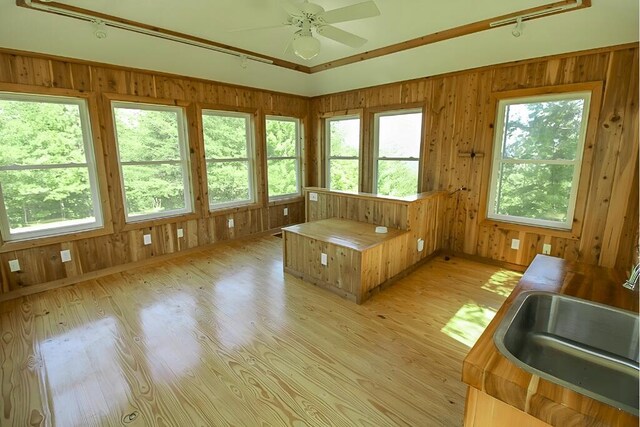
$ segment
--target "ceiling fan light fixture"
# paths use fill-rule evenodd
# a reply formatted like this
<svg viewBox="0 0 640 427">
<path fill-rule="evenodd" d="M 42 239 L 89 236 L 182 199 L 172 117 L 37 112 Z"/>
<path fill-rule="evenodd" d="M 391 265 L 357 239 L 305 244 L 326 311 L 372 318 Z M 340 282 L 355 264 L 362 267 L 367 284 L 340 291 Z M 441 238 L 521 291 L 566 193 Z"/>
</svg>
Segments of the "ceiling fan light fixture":
<svg viewBox="0 0 640 427">
<path fill-rule="evenodd" d="M 308 35 L 310 36 L 299 36 L 294 39 L 292 43 L 292 47 L 296 55 L 303 59 L 308 60 L 312 59 L 319 54 L 320 50 L 320 41 L 313 37 L 314 36 Z"/>
</svg>

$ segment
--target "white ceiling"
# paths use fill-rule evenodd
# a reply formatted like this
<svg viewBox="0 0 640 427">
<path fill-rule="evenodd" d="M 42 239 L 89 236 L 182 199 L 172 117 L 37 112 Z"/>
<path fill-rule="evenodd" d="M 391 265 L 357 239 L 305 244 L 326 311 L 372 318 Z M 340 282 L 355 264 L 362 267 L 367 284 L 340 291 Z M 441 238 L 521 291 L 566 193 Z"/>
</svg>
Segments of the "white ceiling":
<svg viewBox="0 0 640 427">
<path fill-rule="evenodd" d="M 111 28 L 106 39 L 96 40 L 90 23 L 17 7 L 14 0 L 0 0 L 0 46 L 173 73 L 309 96 L 380 84 L 515 60 L 638 41 L 639 0 L 594 0 L 591 8 L 543 18 L 525 23 L 524 34 L 519 38 L 511 37 L 511 28 L 498 28 L 310 75 L 252 61 L 243 69 L 236 57 Z M 311 62 L 283 52 L 294 30 L 287 28 L 233 32 L 229 30 L 280 23 L 287 17 L 275 0 L 91 0 L 61 0 L 60 2 L 201 37 L 290 61 L 312 66 L 359 52 L 322 37 L 322 53 Z M 359 51 L 367 51 L 457 26 L 531 7 L 548 4 L 550 0 L 521 0 L 509 2 L 501 0 L 375 0 L 382 16 L 335 25 L 370 40 Z M 315 0 L 327 10 L 356 3 L 361 0 Z"/>
</svg>

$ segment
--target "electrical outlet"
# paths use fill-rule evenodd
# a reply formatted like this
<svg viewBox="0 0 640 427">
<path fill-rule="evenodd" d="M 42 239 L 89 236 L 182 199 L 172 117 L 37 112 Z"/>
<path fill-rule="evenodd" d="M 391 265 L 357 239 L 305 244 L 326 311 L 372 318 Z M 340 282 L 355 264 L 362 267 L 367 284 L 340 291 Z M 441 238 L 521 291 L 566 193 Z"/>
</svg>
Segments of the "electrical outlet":
<svg viewBox="0 0 640 427">
<path fill-rule="evenodd" d="M 61 250 L 60 253 L 61 260 L 63 263 L 70 262 L 71 260 L 71 255 L 70 250 Z"/>
<path fill-rule="evenodd" d="M 547 243 L 543 244 L 543 248 L 542 253 L 548 255 L 551 253 L 551 244 L 545 244 Z"/>
<path fill-rule="evenodd" d="M 288 209 L 286 206 L 283 210 L 283 214 L 284 216 L 288 216 Z"/>
<path fill-rule="evenodd" d="M 309 194 L 309 200 L 312 201 L 318 201 L 318 194 L 313 192 L 312 192 L 310 193 Z"/>
<path fill-rule="evenodd" d="M 518 250 L 520 245 L 520 240 L 518 239 L 512 239 L 511 246 L 512 249 Z"/>
<path fill-rule="evenodd" d="M 151 234 L 145 234 L 144 233 L 143 238 L 144 245 L 150 245 L 152 242 Z"/>
<path fill-rule="evenodd" d="M 229 218 L 228 221 L 228 228 L 234 228 L 234 220 L 233 218 Z"/>
<path fill-rule="evenodd" d="M 9 260 L 9 264 L 10 272 L 16 272 L 21 270 L 19 262 L 19 260 L 15 259 L 13 260 Z"/>
<path fill-rule="evenodd" d="M 327 266 L 328 262 L 327 254 L 325 253 L 321 253 L 321 264 L 325 266 Z"/>
<path fill-rule="evenodd" d="M 422 239 L 418 239 L 417 244 L 417 250 L 418 252 L 422 252 L 424 249 L 424 240 Z"/>
<path fill-rule="evenodd" d="M 184 237 L 184 232 L 182 228 L 178 228 L 180 229 L 177 229 L 177 237 L 180 238 Z"/>
</svg>

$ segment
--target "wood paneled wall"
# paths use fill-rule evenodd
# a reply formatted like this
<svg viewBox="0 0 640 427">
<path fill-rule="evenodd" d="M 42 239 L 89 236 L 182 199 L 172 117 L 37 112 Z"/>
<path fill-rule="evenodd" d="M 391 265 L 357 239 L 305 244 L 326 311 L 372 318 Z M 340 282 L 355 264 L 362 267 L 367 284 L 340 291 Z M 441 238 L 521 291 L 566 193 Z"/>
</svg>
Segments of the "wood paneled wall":
<svg viewBox="0 0 640 427">
<path fill-rule="evenodd" d="M 110 271 L 127 264 L 207 245 L 218 241 L 236 238 L 277 228 L 286 225 L 302 222 L 304 217 L 304 203 L 302 197 L 276 203 L 268 203 L 266 184 L 266 164 L 263 120 L 265 115 L 283 115 L 301 118 L 306 125 L 309 100 L 303 97 L 228 85 L 202 80 L 71 60 L 0 50 L 0 85 L 18 90 L 35 93 L 50 91 L 77 91 L 93 94 L 100 108 L 91 117 L 93 124 L 99 126 L 99 135 L 95 136 L 105 155 L 97 162 L 104 162 L 106 173 L 102 180 L 107 185 L 110 211 L 105 216 L 113 219 L 109 226 L 113 231 L 85 238 L 83 234 L 55 239 L 55 243 L 41 245 L 44 241 L 33 241 L 21 246 L 3 245 L 0 252 L 1 298 L 27 293 L 43 288 L 42 284 L 71 283 L 84 275 Z M 121 97 L 142 102 L 167 101 L 186 106 L 190 137 L 194 197 L 196 201 L 196 213 L 186 216 L 139 224 L 125 224 L 116 156 L 108 100 Z M 257 152 L 258 202 L 252 206 L 211 213 L 208 208 L 202 146 L 202 139 L 198 135 L 197 106 L 215 106 L 215 108 L 255 112 L 257 133 Z M 10 259 L 19 259 L 22 271 L 10 273 L 7 264 Z M 71 249 L 72 262 L 61 263 L 60 251 L 64 249 Z M 143 234 L 152 234 L 152 245 L 143 245 Z M 227 218 L 234 218 L 235 226 L 232 230 L 227 227 Z M 184 238 L 177 238 L 177 228 L 184 229 Z M 288 217 L 282 212 L 288 206 Z"/>
<path fill-rule="evenodd" d="M 637 257 L 638 233 L 638 48 L 636 44 L 501 65 L 318 97 L 311 101 L 311 116 L 314 124 L 312 145 L 308 147 L 309 185 L 322 186 L 324 149 L 320 139 L 321 115 L 362 110 L 365 165 L 372 162 L 371 112 L 421 104 L 425 111 L 420 191 L 444 190 L 449 192 L 443 229 L 446 250 L 527 266 L 545 242 L 552 245 L 551 255 L 611 267 L 628 268 Z M 496 107 L 491 94 L 512 90 L 573 84 L 602 81 L 603 93 L 593 144 L 585 148 L 592 151 L 589 162 L 582 165 L 587 168 L 587 189 L 585 193 L 585 212 L 579 236 L 531 227 L 483 222 L 482 208 L 488 184 L 493 138 L 493 119 Z M 363 169 L 365 177 L 361 191 L 371 191 L 370 173 Z M 472 158 L 458 155 L 472 150 L 485 156 Z M 511 249 L 511 238 L 520 238 L 520 250 Z"/>
</svg>

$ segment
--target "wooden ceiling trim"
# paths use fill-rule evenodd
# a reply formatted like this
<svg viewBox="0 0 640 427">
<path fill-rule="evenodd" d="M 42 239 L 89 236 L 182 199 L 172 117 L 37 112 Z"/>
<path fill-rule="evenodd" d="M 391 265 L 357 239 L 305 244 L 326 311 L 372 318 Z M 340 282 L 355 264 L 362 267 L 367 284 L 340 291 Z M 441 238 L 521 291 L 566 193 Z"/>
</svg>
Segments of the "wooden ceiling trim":
<svg viewBox="0 0 640 427">
<path fill-rule="evenodd" d="M 58 13 L 54 10 L 44 10 L 31 5 L 36 4 L 46 7 L 53 7 L 63 11 L 87 16 L 100 20 L 116 22 L 130 27 L 129 32 L 139 28 L 141 34 L 152 35 L 144 31 L 150 31 L 158 33 L 157 37 L 162 38 L 162 35 L 184 39 L 193 42 L 229 51 L 229 54 L 240 56 L 244 55 L 259 58 L 269 62 L 275 66 L 305 73 L 312 74 L 375 58 L 392 54 L 443 41 L 492 29 L 492 23 L 530 15 L 524 21 L 575 11 L 591 7 L 591 0 L 565 0 L 522 10 L 445 30 L 347 57 L 310 67 L 303 65 L 206 39 L 175 31 L 90 10 L 55 2 L 47 2 L 39 0 L 16 0 L 16 5 L 33 10 L 70 17 L 62 12 Z M 565 9 L 548 12 L 553 9 L 565 7 Z M 84 18 L 70 16 L 76 19 Z"/>
<path fill-rule="evenodd" d="M 495 17 L 456 27 L 380 48 L 310 67 L 310 71 L 312 74 L 347 65 L 368 60 L 435 43 L 484 31 L 492 28 L 491 23 L 543 12 L 555 8 L 576 4 L 576 1 L 562 1 L 527 9 Z M 591 0 L 583 0 L 582 3 L 574 7 L 528 18 L 524 21 L 532 20 L 591 7 Z"/>
</svg>

